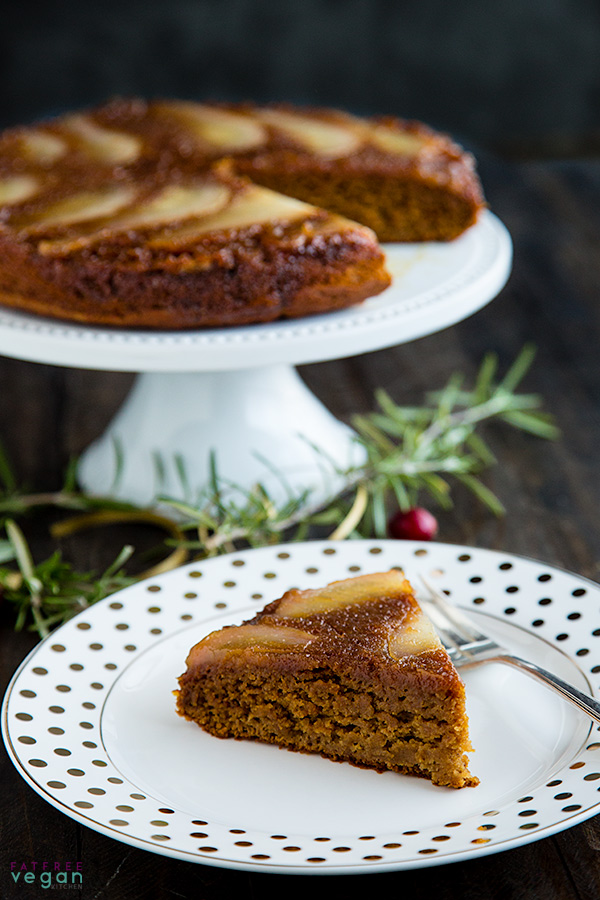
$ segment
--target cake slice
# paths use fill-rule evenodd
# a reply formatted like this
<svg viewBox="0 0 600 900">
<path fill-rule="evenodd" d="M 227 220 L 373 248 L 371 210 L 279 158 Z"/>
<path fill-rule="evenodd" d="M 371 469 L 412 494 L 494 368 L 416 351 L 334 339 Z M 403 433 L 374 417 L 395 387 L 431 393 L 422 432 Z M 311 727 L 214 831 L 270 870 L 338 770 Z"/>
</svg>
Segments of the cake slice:
<svg viewBox="0 0 600 900">
<path fill-rule="evenodd" d="M 467 754 L 472 749 L 469 742 L 464 685 L 402 573 L 395 570 L 335 582 L 320 590 L 290 590 L 245 623 L 212 632 L 191 649 L 177 695 L 177 712 L 217 737 L 258 740 L 382 771 L 389 770 L 428 778 L 435 784 L 458 788 L 479 783 L 469 772 Z"/>
</svg>

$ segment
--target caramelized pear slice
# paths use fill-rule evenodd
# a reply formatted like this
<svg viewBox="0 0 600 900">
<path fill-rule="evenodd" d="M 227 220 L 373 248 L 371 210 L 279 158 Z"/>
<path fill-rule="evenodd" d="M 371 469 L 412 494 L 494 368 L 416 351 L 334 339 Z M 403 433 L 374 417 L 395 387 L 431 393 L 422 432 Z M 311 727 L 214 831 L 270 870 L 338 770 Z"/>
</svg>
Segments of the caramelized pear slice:
<svg viewBox="0 0 600 900">
<path fill-rule="evenodd" d="M 192 648 L 187 659 L 187 664 L 192 667 L 206 660 L 210 654 L 224 652 L 229 653 L 237 651 L 255 651 L 260 653 L 285 652 L 303 649 L 314 639 L 314 635 L 299 629 L 290 627 L 261 624 L 245 624 L 212 632 Z"/>
<path fill-rule="evenodd" d="M 83 223 L 113 215 L 131 202 L 135 196 L 135 192 L 132 187 L 118 186 L 112 186 L 99 191 L 86 191 L 66 197 L 45 208 L 36 212 L 34 217 L 24 223 L 25 231 L 37 231 Z"/>
<path fill-rule="evenodd" d="M 31 130 L 21 136 L 20 141 L 21 149 L 24 156 L 30 161 L 44 166 L 50 165 L 62 157 L 67 151 L 67 144 L 56 135 L 40 130 Z"/>
<path fill-rule="evenodd" d="M 86 155 L 97 162 L 109 165 L 120 165 L 130 163 L 137 159 L 140 155 L 142 147 L 141 140 L 133 135 L 104 128 L 85 115 L 73 115 L 61 119 L 62 128 L 75 138 L 77 143 Z"/>
<path fill-rule="evenodd" d="M 196 217 L 208 217 L 226 205 L 230 195 L 228 188 L 221 184 L 203 182 L 193 186 L 170 185 L 146 203 L 139 203 L 107 221 L 103 219 L 98 223 L 98 227 L 86 233 L 64 239 L 42 242 L 38 248 L 43 255 L 65 255 L 92 245 L 102 238 L 110 238 L 110 234 L 139 229 L 152 229 L 162 227 L 172 222 L 179 222 Z M 130 194 L 114 213 L 136 199 Z M 100 214 L 104 216 L 110 215 L 111 209 Z M 96 209 L 101 208 L 98 203 Z"/>
<path fill-rule="evenodd" d="M 348 579 L 333 583 L 322 589 L 298 591 L 293 590 L 286 593 L 277 607 L 276 615 L 295 618 L 305 617 L 328 612 L 355 604 L 372 601 L 374 597 L 392 597 L 405 593 L 411 594 L 410 587 L 400 572 L 393 570 L 388 572 L 362 576 L 358 579 Z"/>
<path fill-rule="evenodd" d="M 0 205 L 8 205 L 20 203 L 28 199 L 36 193 L 38 189 L 38 181 L 34 177 L 26 175 L 5 178 L 0 180 Z"/>
<path fill-rule="evenodd" d="M 421 136 L 382 125 L 379 125 L 369 132 L 370 141 L 378 147 L 386 152 L 401 156 L 413 157 L 418 155 L 427 144 L 427 140 Z"/>
<path fill-rule="evenodd" d="M 256 116 L 265 124 L 281 130 L 294 141 L 317 155 L 328 158 L 336 158 L 348 155 L 358 148 L 362 142 L 361 136 L 353 127 L 330 123 L 313 116 L 290 113 L 274 109 L 259 109 Z"/>
<path fill-rule="evenodd" d="M 429 619 L 420 610 L 412 615 L 409 621 L 405 622 L 391 633 L 388 639 L 388 649 L 391 656 L 395 659 L 399 659 L 404 656 L 415 655 L 425 651 L 442 649 L 442 644 Z"/>
<path fill-rule="evenodd" d="M 186 242 L 209 232 L 231 229 L 241 229 L 245 227 L 271 222 L 285 224 L 316 214 L 317 208 L 262 187 L 251 185 L 241 193 L 225 208 L 213 215 L 195 219 L 150 239 L 150 245 L 156 247 L 166 246 Z"/>
<path fill-rule="evenodd" d="M 265 131 L 259 123 L 243 115 L 192 102 L 171 103 L 167 104 L 157 104 L 155 108 L 160 114 L 174 118 L 194 136 L 216 148 L 226 152 L 239 152 L 252 149 L 264 143 L 266 139 Z"/>
<path fill-rule="evenodd" d="M 227 205 L 230 195 L 229 189 L 222 184 L 201 182 L 193 185 L 169 185 L 145 204 L 140 204 L 122 216 L 115 219 L 111 224 L 111 228 L 118 230 L 142 228 L 151 228 L 195 217 L 204 217 L 213 215 Z"/>
</svg>

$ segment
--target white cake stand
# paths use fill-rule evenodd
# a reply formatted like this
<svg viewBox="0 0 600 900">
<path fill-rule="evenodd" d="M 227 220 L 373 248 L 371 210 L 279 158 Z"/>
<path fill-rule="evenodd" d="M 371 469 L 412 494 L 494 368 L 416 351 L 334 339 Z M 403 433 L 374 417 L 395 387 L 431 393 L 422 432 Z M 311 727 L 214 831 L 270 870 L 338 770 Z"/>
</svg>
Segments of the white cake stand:
<svg viewBox="0 0 600 900">
<path fill-rule="evenodd" d="M 292 366 L 346 357 L 395 345 L 439 331 L 469 316 L 494 298 L 506 282 L 511 268 L 512 246 L 508 231 L 494 215 L 486 211 L 478 223 L 450 244 L 385 245 L 393 285 L 382 294 L 348 310 L 308 318 L 235 328 L 177 332 L 150 332 L 94 327 L 63 323 L 6 309 L 0 310 L 0 354 L 30 361 L 90 369 L 140 372 L 131 393 L 103 436 L 84 451 L 79 468 L 80 484 L 89 491 L 102 495 L 114 487 L 118 445 L 123 451 L 116 495 L 140 504 L 150 502 L 158 489 L 164 493 L 182 497 L 181 461 L 192 489 L 200 489 L 208 481 L 210 452 L 214 450 L 220 476 L 246 489 L 261 480 L 278 501 L 288 492 L 310 488 L 315 503 L 336 491 L 336 471 L 361 460 L 360 450 L 348 428 L 334 418 L 306 387 Z M 162 483 L 156 484 L 157 469 L 161 471 Z"/>
</svg>

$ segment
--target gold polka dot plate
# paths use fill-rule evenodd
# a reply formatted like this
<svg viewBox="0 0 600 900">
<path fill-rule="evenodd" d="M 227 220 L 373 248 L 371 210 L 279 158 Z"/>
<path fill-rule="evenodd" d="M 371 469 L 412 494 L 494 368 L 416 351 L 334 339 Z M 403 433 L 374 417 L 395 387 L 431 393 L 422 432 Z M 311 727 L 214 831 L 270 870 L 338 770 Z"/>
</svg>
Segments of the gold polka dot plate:
<svg viewBox="0 0 600 900">
<path fill-rule="evenodd" d="M 470 770 L 480 778 L 479 787 L 456 790 L 437 787 L 425 780 L 369 770 L 252 742 L 219 740 L 176 715 L 173 693 L 190 647 L 211 630 L 242 621 L 291 587 L 314 587 L 355 574 L 402 567 L 415 585 L 423 573 L 503 644 L 597 697 L 600 686 L 600 585 L 539 562 L 497 552 L 437 543 L 367 541 L 309 542 L 244 551 L 192 564 L 123 590 L 79 614 L 40 643 L 18 668 L 4 698 L 1 730 L 12 761 L 28 784 L 54 807 L 92 829 L 127 844 L 183 860 L 222 867 L 287 874 L 380 872 L 443 864 L 509 849 L 559 832 L 600 812 L 600 738 L 597 725 L 554 693 L 516 670 L 493 663 L 464 672 L 473 746 Z"/>
</svg>

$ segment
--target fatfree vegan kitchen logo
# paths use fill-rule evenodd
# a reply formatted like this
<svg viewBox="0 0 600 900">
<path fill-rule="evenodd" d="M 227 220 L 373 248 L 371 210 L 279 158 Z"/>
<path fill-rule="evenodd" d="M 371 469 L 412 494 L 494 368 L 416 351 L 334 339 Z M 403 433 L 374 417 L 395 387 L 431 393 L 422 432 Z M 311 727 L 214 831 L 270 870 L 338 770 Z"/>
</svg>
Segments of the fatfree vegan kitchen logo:
<svg viewBox="0 0 600 900">
<path fill-rule="evenodd" d="M 10 874 L 13 882 L 18 885 L 35 884 L 45 889 L 50 888 L 80 888 L 83 880 L 81 861 L 38 861 L 34 860 L 25 862 L 10 861 Z"/>
</svg>

